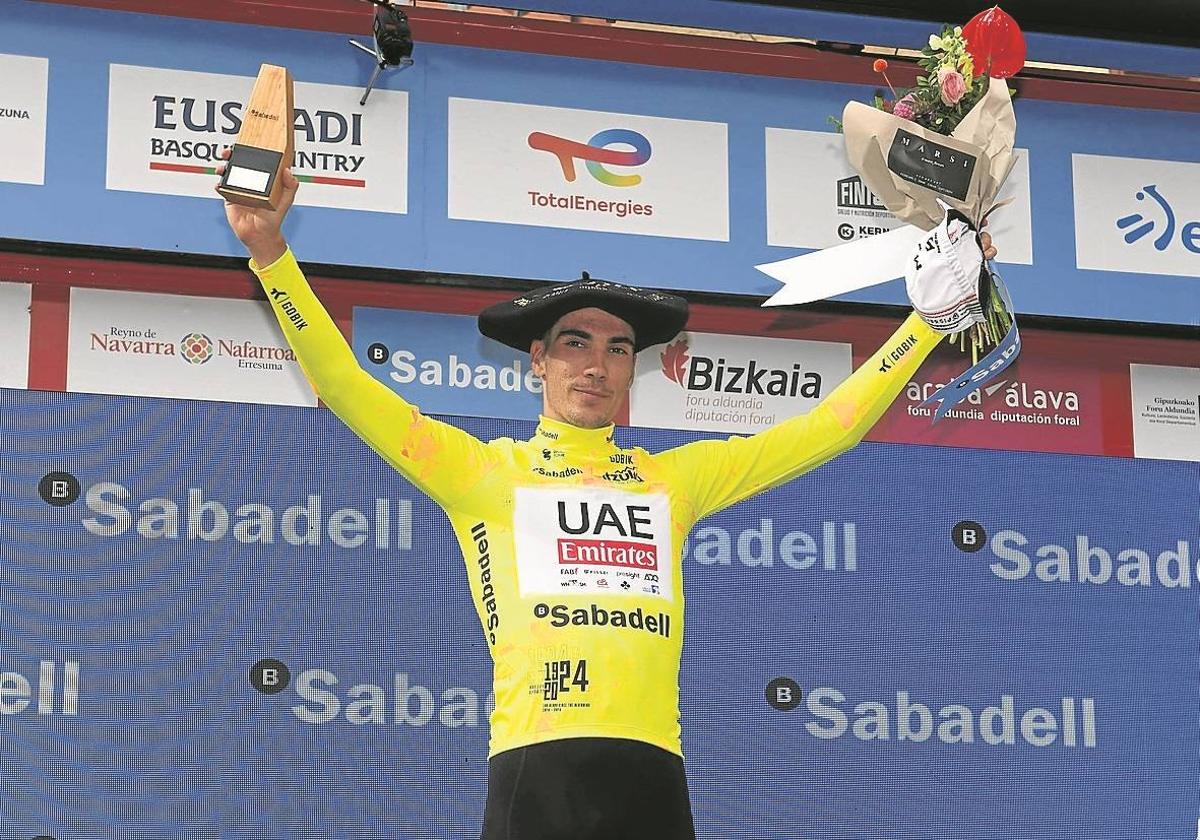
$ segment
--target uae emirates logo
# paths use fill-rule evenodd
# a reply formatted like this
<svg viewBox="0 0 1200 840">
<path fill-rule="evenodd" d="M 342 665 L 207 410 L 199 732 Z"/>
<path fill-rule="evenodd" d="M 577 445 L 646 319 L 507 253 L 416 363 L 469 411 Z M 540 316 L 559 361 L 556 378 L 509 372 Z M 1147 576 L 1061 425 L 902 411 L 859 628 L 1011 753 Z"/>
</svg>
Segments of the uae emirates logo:
<svg viewBox="0 0 1200 840">
<path fill-rule="evenodd" d="M 206 335 L 197 332 L 193 332 L 184 336 L 180 342 L 181 356 L 193 365 L 199 365 L 208 361 L 213 355 L 212 341 Z"/>
</svg>

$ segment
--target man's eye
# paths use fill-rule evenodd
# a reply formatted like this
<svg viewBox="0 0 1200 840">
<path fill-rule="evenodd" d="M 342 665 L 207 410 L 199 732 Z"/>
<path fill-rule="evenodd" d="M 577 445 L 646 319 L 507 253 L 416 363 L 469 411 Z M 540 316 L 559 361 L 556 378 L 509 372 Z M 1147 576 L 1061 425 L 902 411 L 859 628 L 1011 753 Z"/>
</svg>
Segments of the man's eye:
<svg viewBox="0 0 1200 840">
<path fill-rule="evenodd" d="M 628 355 L 628 349 L 623 346 L 615 346 L 610 348 L 611 352 L 622 355 Z"/>
</svg>

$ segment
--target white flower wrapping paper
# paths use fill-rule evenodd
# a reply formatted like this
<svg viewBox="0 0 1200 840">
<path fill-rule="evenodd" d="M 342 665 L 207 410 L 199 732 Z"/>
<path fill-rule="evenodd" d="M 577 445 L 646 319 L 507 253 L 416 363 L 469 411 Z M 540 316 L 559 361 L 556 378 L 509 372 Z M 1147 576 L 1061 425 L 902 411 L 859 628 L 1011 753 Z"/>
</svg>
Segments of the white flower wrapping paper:
<svg viewBox="0 0 1200 840">
<path fill-rule="evenodd" d="M 902 220 L 928 232 L 940 224 L 945 215 L 939 199 L 965 214 L 977 228 L 994 205 L 995 199 L 1016 162 L 1014 151 L 1016 120 L 1006 81 L 991 77 L 988 90 L 948 137 L 910 121 L 858 102 L 848 103 L 842 115 L 847 159 L 888 210 Z"/>
</svg>

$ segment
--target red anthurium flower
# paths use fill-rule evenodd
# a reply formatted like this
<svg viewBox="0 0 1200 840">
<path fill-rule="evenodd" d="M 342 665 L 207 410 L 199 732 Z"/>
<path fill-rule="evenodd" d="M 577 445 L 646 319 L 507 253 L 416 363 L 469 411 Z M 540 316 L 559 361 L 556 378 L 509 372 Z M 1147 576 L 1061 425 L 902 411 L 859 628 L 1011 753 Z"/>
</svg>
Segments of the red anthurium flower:
<svg viewBox="0 0 1200 840">
<path fill-rule="evenodd" d="M 974 64 L 975 75 L 986 74 L 996 78 L 1008 78 L 1017 73 L 1024 65 L 1026 53 L 1025 40 L 1017 22 L 997 5 L 976 15 L 963 28 L 963 36 Z"/>
</svg>

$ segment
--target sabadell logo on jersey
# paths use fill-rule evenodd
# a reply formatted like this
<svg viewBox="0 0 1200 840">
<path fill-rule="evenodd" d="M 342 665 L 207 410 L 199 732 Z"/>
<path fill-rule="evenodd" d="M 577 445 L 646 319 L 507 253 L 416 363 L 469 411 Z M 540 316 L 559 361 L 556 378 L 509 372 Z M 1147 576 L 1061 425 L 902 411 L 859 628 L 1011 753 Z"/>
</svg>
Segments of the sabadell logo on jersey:
<svg viewBox="0 0 1200 840">
<path fill-rule="evenodd" d="M 822 397 L 822 378 L 819 373 L 803 370 L 801 363 L 794 363 L 790 369 L 760 366 L 754 358 L 744 362 L 720 357 L 715 359 L 695 353 L 690 356 L 687 336 L 682 336 L 666 347 L 660 355 L 663 375 L 690 391 L 752 395 L 818 398 Z"/>
</svg>

